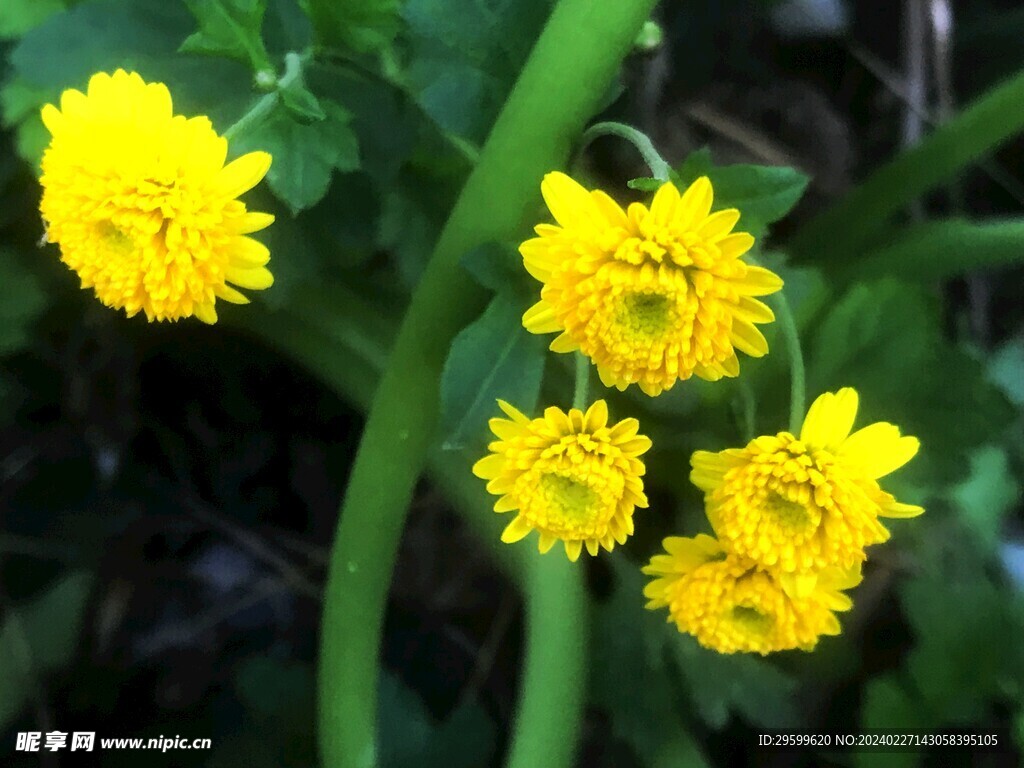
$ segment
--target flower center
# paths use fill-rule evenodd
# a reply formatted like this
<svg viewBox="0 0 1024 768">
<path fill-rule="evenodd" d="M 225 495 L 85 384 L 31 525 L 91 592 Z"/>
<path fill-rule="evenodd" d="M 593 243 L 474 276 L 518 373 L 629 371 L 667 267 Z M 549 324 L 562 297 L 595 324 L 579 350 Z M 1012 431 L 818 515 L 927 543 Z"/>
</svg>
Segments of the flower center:
<svg viewBox="0 0 1024 768">
<path fill-rule="evenodd" d="M 732 621 L 745 631 L 760 635 L 765 635 L 771 630 L 775 622 L 774 616 L 752 605 L 735 605 L 728 616 Z"/>
<path fill-rule="evenodd" d="M 671 302 L 668 296 L 658 293 L 642 292 L 628 294 L 623 298 L 618 318 L 618 322 L 632 332 L 649 336 L 662 336 L 673 324 L 673 319 L 671 313 Z"/>
<path fill-rule="evenodd" d="M 540 481 L 541 493 L 550 508 L 552 515 L 579 523 L 585 522 L 593 518 L 597 510 L 598 494 L 587 484 L 573 477 L 555 473 L 549 473 L 542 476 Z"/>
<path fill-rule="evenodd" d="M 776 491 L 768 491 L 763 504 L 765 514 L 773 518 L 780 528 L 793 533 L 805 531 L 812 523 L 812 519 L 805 506 L 798 502 L 785 498 Z"/>
<path fill-rule="evenodd" d="M 96 233 L 103 242 L 105 246 L 113 255 L 123 258 L 129 256 L 135 251 L 136 245 L 134 238 L 109 220 L 104 220 L 97 223 L 96 228 Z"/>
</svg>

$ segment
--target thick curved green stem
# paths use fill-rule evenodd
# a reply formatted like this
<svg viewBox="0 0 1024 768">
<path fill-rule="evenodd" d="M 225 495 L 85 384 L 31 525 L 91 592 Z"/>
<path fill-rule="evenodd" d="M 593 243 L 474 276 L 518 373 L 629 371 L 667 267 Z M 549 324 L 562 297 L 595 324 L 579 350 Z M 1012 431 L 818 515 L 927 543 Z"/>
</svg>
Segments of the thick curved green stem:
<svg viewBox="0 0 1024 768">
<path fill-rule="evenodd" d="M 506 764 L 508 768 L 550 768 L 573 765 L 578 735 L 583 712 L 586 671 L 586 629 L 588 621 L 580 563 L 570 563 L 560 551 L 553 551 L 544 556 L 533 550 L 527 568 L 527 631 L 523 680 L 514 733 Z"/>
<path fill-rule="evenodd" d="M 489 241 L 511 239 L 521 233 L 534 212 L 542 174 L 563 164 L 571 144 L 599 102 L 605 88 L 656 0 L 622 0 L 612 3 L 595 3 L 590 0 L 560 0 L 518 80 L 446 225 L 404 319 L 386 371 L 376 393 L 349 482 L 331 557 L 322 625 L 319 683 L 319 739 L 323 763 L 330 768 L 371 768 L 376 765 L 375 720 L 380 634 L 392 567 L 408 504 L 432 443 L 438 407 L 438 381 L 450 341 L 460 328 L 479 313 L 484 299 L 459 267 L 459 258 L 471 248 Z"/>
<path fill-rule="evenodd" d="M 573 400 L 572 407 L 585 411 L 587 407 L 590 373 L 590 360 L 578 351 L 575 355 L 575 379 Z"/>
<path fill-rule="evenodd" d="M 786 249 L 794 258 L 813 259 L 819 264 L 831 262 L 842 264 L 857 256 L 903 207 L 979 159 L 1008 138 L 1024 129 L 1024 71 L 975 100 L 956 117 L 934 130 L 918 144 L 902 153 L 875 172 L 841 201 L 803 226 L 788 242 Z"/>
</svg>

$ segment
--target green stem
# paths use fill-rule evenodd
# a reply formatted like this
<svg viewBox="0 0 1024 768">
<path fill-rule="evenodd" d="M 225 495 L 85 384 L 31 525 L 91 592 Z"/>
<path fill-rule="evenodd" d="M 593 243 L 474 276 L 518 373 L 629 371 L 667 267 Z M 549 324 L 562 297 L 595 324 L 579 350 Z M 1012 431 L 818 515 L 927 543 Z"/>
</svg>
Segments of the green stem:
<svg viewBox="0 0 1024 768">
<path fill-rule="evenodd" d="M 590 372 L 590 362 L 586 356 L 579 352 L 575 353 L 575 381 L 572 407 L 586 412 L 587 406 Z"/>
<path fill-rule="evenodd" d="M 559 551 L 543 555 L 531 550 L 528 574 L 527 630 L 522 691 L 512 740 L 506 764 L 507 768 L 549 768 L 573 765 L 584 706 L 586 642 L 585 629 L 588 620 L 580 564 L 570 563 Z"/>
<path fill-rule="evenodd" d="M 805 413 L 806 399 L 806 375 L 799 334 L 793 313 L 784 291 L 780 291 L 771 297 L 785 342 L 790 363 L 791 379 L 789 427 L 790 433 L 799 434 Z"/>
<path fill-rule="evenodd" d="M 276 84 L 275 90 L 260 97 L 245 114 L 223 132 L 223 138 L 230 140 L 268 117 L 279 101 L 279 91 L 289 86 L 301 78 L 303 64 L 308 56 L 291 51 L 285 54 L 285 70 L 281 77 Z"/>
<path fill-rule="evenodd" d="M 814 259 L 816 263 L 844 263 L 856 257 L 902 208 L 957 173 L 1024 128 L 1024 70 L 1012 78 L 984 94 L 955 117 L 936 129 L 913 148 L 907 150 L 879 169 L 838 203 L 803 226 L 789 242 L 786 249 L 791 255 L 802 260 Z"/>
<path fill-rule="evenodd" d="M 640 153 L 651 171 L 653 177 L 661 181 L 668 181 L 670 177 L 671 167 L 662 157 L 646 134 L 630 126 L 621 123 L 608 121 L 594 124 L 584 134 L 580 143 L 580 153 L 595 139 L 601 136 L 609 135 L 616 136 L 630 142 Z"/>
<path fill-rule="evenodd" d="M 371 768 L 377 764 L 375 734 L 377 672 L 382 621 L 396 550 L 414 485 L 431 449 L 438 408 L 438 381 L 451 338 L 482 309 L 483 296 L 458 265 L 463 253 L 484 242 L 516 238 L 534 215 L 542 174 L 563 164 L 573 139 L 579 134 L 657 0 L 625 0 L 600 4 L 587 0 L 560 0 L 506 103 L 446 225 L 411 302 L 373 402 L 348 485 L 329 566 L 322 626 L 319 678 L 319 738 L 323 764 L 332 768 Z"/>
</svg>

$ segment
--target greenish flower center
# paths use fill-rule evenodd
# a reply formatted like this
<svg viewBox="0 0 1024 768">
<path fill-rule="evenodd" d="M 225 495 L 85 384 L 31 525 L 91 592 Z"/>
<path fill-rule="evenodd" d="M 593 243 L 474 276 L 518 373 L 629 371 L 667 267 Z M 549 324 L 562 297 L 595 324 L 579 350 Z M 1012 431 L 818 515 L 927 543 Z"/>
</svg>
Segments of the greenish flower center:
<svg viewBox="0 0 1024 768">
<path fill-rule="evenodd" d="M 620 318 L 621 323 L 634 332 L 650 336 L 661 336 L 671 327 L 671 303 L 669 297 L 656 293 L 633 293 L 624 296 Z"/>
<path fill-rule="evenodd" d="M 776 492 L 772 491 L 767 494 L 764 503 L 764 513 L 773 518 L 782 529 L 796 532 L 805 530 L 811 523 L 811 518 L 805 506 L 797 502 L 785 498 Z"/>
<path fill-rule="evenodd" d="M 753 606 L 738 605 L 733 607 L 731 614 L 732 620 L 748 631 L 760 634 L 765 634 L 771 629 L 774 623 L 774 618 L 770 615 Z"/>
</svg>

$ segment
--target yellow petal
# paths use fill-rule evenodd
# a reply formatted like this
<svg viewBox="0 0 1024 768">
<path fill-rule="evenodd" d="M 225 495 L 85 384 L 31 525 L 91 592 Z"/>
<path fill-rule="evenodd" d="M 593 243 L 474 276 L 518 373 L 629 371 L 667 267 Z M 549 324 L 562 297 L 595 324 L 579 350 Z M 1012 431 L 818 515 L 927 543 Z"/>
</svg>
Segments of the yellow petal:
<svg viewBox="0 0 1024 768">
<path fill-rule="evenodd" d="M 916 517 L 924 513 L 924 508 L 920 506 L 901 503 L 893 501 L 886 504 L 881 505 L 881 510 L 879 514 L 886 517 L 899 518 L 909 518 Z"/>
<path fill-rule="evenodd" d="M 594 432 L 606 426 L 608 421 L 609 413 L 607 403 L 602 399 L 594 402 L 589 408 L 586 413 L 585 422 L 585 430 L 589 432 Z"/>
<path fill-rule="evenodd" d="M 246 268 L 230 266 L 225 271 L 225 278 L 232 283 L 246 289 L 255 290 L 260 290 L 268 288 L 273 285 L 274 279 L 270 271 L 263 267 L 251 268 Z"/>
<path fill-rule="evenodd" d="M 812 404 L 804 420 L 799 439 L 810 446 L 836 451 L 840 445 L 849 435 L 856 417 L 859 401 L 857 391 L 848 387 L 840 390 L 836 393 L 823 393 Z"/>
<path fill-rule="evenodd" d="M 482 479 L 491 479 L 496 477 L 501 473 L 504 468 L 506 461 L 504 455 L 495 454 L 491 454 L 479 460 L 473 465 L 472 470 L 473 474 Z"/>
<path fill-rule="evenodd" d="M 577 561 L 581 553 L 583 542 L 578 540 L 566 541 L 564 543 L 565 550 L 569 560 L 573 562 Z"/>
<path fill-rule="evenodd" d="M 890 423 L 878 422 L 865 427 L 851 435 L 838 447 L 837 454 L 843 461 L 858 466 L 870 477 L 876 479 L 891 473 L 911 460 L 919 450 L 919 441 L 915 437 L 901 436 L 898 428 Z"/>
<path fill-rule="evenodd" d="M 555 315 L 553 307 L 544 300 L 540 300 L 523 314 L 522 322 L 525 329 L 531 333 L 538 334 L 549 333 L 562 330 L 562 326 Z"/>
<path fill-rule="evenodd" d="M 660 226 L 668 226 L 675 217 L 680 200 L 679 190 L 670 182 L 665 182 L 657 191 L 651 204 L 649 216 Z"/>
<path fill-rule="evenodd" d="M 541 192 L 548 207 L 556 221 L 564 228 L 585 229 L 592 227 L 595 217 L 600 215 L 589 192 L 569 176 L 560 172 L 553 172 L 545 175 L 541 185 Z"/>
<path fill-rule="evenodd" d="M 531 420 L 513 406 L 504 400 L 498 399 L 497 403 L 500 409 L 514 421 L 517 423 L 522 424 L 528 423 Z"/>
<path fill-rule="evenodd" d="M 570 353 L 579 349 L 579 345 L 577 341 L 570 336 L 567 332 L 563 332 L 550 343 L 549 348 L 552 352 L 561 353 Z"/>
<path fill-rule="evenodd" d="M 514 543 L 519 541 L 529 534 L 532 529 L 531 527 L 522 516 L 517 516 L 503 531 L 501 535 L 501 541 L 505 543 Z"/>
<path fill-rule="evenodd" d="M 231 303 L 238 304 L 247 304 L 251 302 L 247 297 L 228 285 L 219 285 L 214 287 L 214 292 L 217 297 L 225 300 Z"/>
<path fill-rule="evenodd" d="M 237 234 L 249 234 L 264 229 L 274 222 L 275 216 L 271 214 L 262 212 L 248 212 L 239 219 L 236 230 Z"/>
<path fill-rule="evenodd" d="M 212 325 L 217 322 L 217 314 L 213 304 L 196 304 L 193 309 L 193 313 L 198 319 L 207 324 Z"/>
<path fill-rule="evenodd" d="M 776 292 L 782 288 L 783 282 L 779 276 L 767 269 L 757 266 L 748 266 L 744 277 L 731 280 L 732 284 L 740 293 L 751 296 L 759 296 L 768 295 Z"/>
<path fill-rule="evenodd" d="M 255 186 L 263 179 L 270 167 L 272 159 L 269 153 L 259 151 L 248 153 L 230 163 L 221 170 L 215 181 L 215 193 L 230 198 L 237 197 Z"/>
<path fill-rule="evenodd" d="M 740 318 L 734 318 L 732 329 L 730 333 L 730 340 L 737 349 L 753 357 L 760 357 L 766 354 L 768 350 L 767 342 L 762 333 L 752 324 Z"/>
<path fill-rule="evenodd" d="M 676 208 L 677 214 L 676 224 L 681 228 L 697 227 L 704 222 L 710 212 L 713 201 L 713 189 L 709 178 L 704 176 L 693 182 L 682 195 Z"/>
<path fill-rule="evenodd" d="M 717 242 L 723 258 L 730 259 L 737 258 L 746 253 L 752 248 L 755 243 L 754 237 L 748 233 L 740 232 L 726 236 Z"/>
<path fill-rule="evenodd" d="M 699 235 L 709 240 L 713 241 L 726 235 L 730 232 L 740 219 L 740 212 L 736 209 L 725 209 L 712 214 L 708 217 L 700 227 L 698 231 Z"/>
</svg>

